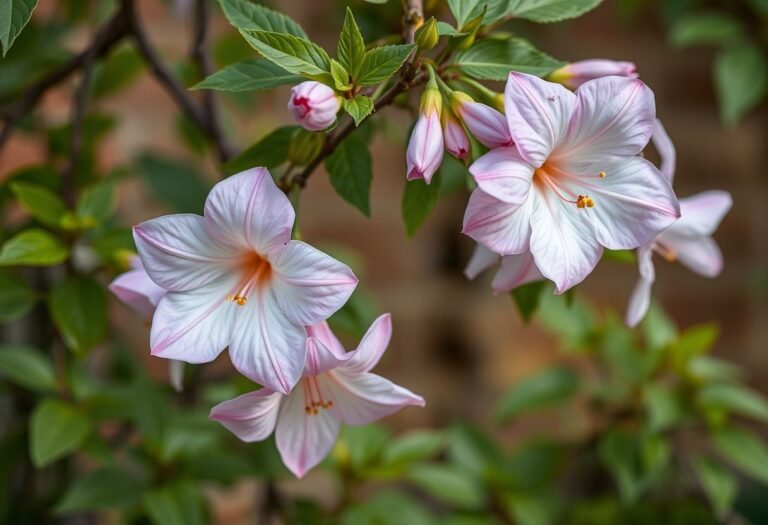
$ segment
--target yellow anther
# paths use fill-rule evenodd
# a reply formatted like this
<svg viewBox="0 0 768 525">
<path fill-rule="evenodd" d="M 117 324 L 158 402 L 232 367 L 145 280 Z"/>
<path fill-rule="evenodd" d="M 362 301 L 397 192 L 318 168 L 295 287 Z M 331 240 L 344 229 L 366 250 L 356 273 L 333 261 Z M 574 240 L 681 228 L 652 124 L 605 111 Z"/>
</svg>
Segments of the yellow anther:
<svg viewBox="0 0 768 525">
<path fill-rule="evenodd" d="M 606 176 L 606 172 L 604 171 L 600 171 L 599 174 L 600 178 L 605 178 Z"/>
<path fill-rule="evenodd" d="M 595 204 L 593 199 L 587 195 L 583 195 L 579 194 L 577 197 L 576 204 L 579 209 L 588 208 L 592 208 Z"/>
<path fill-rule="evenodd" d="M 305 411 L 307 415 L 310 415 L 312 412 L 312 410 L 310 406 L 305 406 Z"/>
</svg>

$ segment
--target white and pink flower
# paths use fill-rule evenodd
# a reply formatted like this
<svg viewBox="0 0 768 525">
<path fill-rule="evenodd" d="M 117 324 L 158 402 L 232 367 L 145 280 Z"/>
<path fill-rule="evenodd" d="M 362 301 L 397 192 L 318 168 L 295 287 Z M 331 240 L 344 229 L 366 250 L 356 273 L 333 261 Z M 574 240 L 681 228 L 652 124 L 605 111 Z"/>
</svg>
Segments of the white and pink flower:
<svg viewBox="0 0 768 525">
<path fill-rule="evenodd" d="M 635 64 L 631 62 L 602 59 L 591 59 L 574 62 L 566 65 L 552 73 L 549 77 L 551 81 L 560 83 L 571 89 L 576 89 L 588 81 L 608 76 L 620 76 L 633 79 L 638 77 Z"/>
<path fill-rule="evenodd" d="M 492 290 L 496 294 L 509 292 L 518 287 L 533 282 L 545 279 L 536 266 L 532 255 L 529 251 L 516 255 L 501 256 L 477 243 L 463 274 L 472 281 L 481 273 L 500 263 L 500 266 L 493 279 L 491 285 Z"/>
<path fill-rule="evenodd" d="M 209 417 L 221 423 L 243 441 L 250 442 L 264 440 L 274 431 L 279 452 L 285 465 L 298 477 L 303 477 L 306 472 L 318 464 L 331 450 L 337 438 L 340 424 L 363 425 L 389 415 L 407 406 L 425 406 L 423 398 L 369 371 L 376 365 L 389 344 L 392 329 L 390 315 L 384 314 L 375 321 L 364 336 L 356 350 L 347 353 L 325 322 L 308 328 L 307 357 L 301 380 L 287 396 L 266 387 L 214 406 Z"/>
<path fill-rule="evenodd" d="M 471 152 L 471 147 L 469 139 L 462 125 L 450 111 L 444 111 L 442 119 L 443 123 L 444 142 L 445 150 L 455 157 L 461 160 L 466 159 Z"/>
<path fill-rule="evenodd" d="M 170 215 L 147 221 L 134 227 L 134 238 L 145 269 L 155 283 L 168 291 L 158 304 L 153 319 L 150 344 L 153 355 L 195 363 L 212 362 L 227 346 L 233 364 L 238 371 L 256 382 L 279 392 L 288 393 L 301 376 L 305 358 L 307 333 L 305 327 L 325 320 L 345 303 L 357 284 L 357 279 L 347 266 L 303 242 L 290 239 L 295 214 L 289 200 L 277 187 L 266 168 L 254 168 L 217 183 L 208 196 L 203 217 L 192 214 Z"/>
<path fill-rule="evenodd" d="M 652 164 L 638 155 L 648 143 L 654 126 L 655 108 L 653 93 L 641 81 L 618 77 L 606 77 L 585 83 L 574 93 L 557 84 L 529 75 L 512 72 L 505 93 L 505 110 L 509 131 L 515 146 L 494 149 L 476 161 L 469 169 L 479 186 L 471 196 L 464 220 L 464 232 L 487 248 L 501 255 L 514 255 L 530 251 L 540 272 L 555 283 L 557 292 L 561 293 L 580 282 L 594 269 L 605 247 L 613 250 L 633 249 L 646 243 L 673 223 L 680 215 L 679 204 L 668 181 Z"/>
<path fill-rule="evenodd" d="M 442 97 L 434 81 L 430 81 L 421 97 L 419 117 L 412 131 L 406 153 L 407 171 L 407 180 L 423 179 L 429 185 L 434 174 L 440 166 L 442 162 L 444 147 L 444 141 L 441 123 Z"/>
<path fill-rule="evenodd" d="M 332 125 L 341 106 L 340 98 L 335 93 L 333 89 L 319 82 L 313 81 L 306 81 L 292 87 L 288 108 L 293 115 L 296 122 L 309 131 L 321 131 Z"/>
<path fill-rule="evenodd" d="M 469 95 L 458 91 L 452 91 L 450 99 L 451 109 L 455 112 L 473 136 L 482 144 L 490 148 L 495 148 L 511 146 L 513 142 L 505 116 L 500 112 L 487 105 L 474 101 Z"/>
</svg>

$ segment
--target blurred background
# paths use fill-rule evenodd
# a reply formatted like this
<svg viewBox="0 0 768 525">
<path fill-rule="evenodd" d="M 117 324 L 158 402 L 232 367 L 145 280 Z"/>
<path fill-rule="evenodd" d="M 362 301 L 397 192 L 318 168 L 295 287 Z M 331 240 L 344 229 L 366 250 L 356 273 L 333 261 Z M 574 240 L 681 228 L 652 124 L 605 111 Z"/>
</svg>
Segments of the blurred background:
<svg viewBox="0 0 768 525">
<path fill-rule="evenodd" d="M 326 250 L 340 252 L 356 262 L 367 314 L 393 313 L 394 338 L 377 371 L 427 398 L 426 409 L 407 409 L 384 422 L 395 430 L 439 427 L 464 419 L 489 428 L 489 414 L 497 397 L 514 383 L 551 364 L 565 360 L 579 367 L 579 356 L 560 353 L 558 340 L 535 319 L 529 326 L 522 321 L 509 295 L 494 295 L 489 288 L 492 272 L 471 283 L 461 274 L 474 244 L 459 233 L 467 195 L 463 190 L 442 197 L 423 227 L 410 239 L 406 236 L 400 206 L 405 180 L 404 142 L 413 116 L 401 107 L 385 107 L 372 149 L 374 168 L 370 219 L 339 199 L 323 171 L 314 175 L 301 196 L 299 219 L 302 238 Z M 527 36 L 546 52 L 564 61 L 605 58 L 635 62 L 641 78 L 656 92 L 657 113 L 677 147 L 676 191 L 681 198 L 710 188 L 730 191 L 735 205 L 715 235 L 725 257 L 725 269 L 720 277 L 711 281 L 657 258 L 654 297 L 681 328 L 715 320 L 721 335 L 713 353 L 748 370 L 747 383 L 768 394 L 768 112 L 763 105 L 735 125 L 726 126 L 720 118 L 712 71 L 716 48 L 706 46 L 676 47 L 670 43 L 667 2 L 609 0 L 580 19 L 552 25 L 514 24 L 509 28 Z M 137 161 L 138 177 L 126 179 L 119 192 L 119 218 L 125 224 L 133 224 L 167 212 L 168 208 L 145 183 L 158 164 L 170 163 L 173 169 L 213 184 L 217 170 L 194 131 L 184 122 L 167 94 L 128 56 L 113 74 L 135 70 L 118 93 L 92 102 L 90 109 L 114 115 L 116 124 L 97 146 L 97 162 L 107 170 Z M 399 27 L 399 3 L 378 6 L 362 2 L 281 0 L 270 4 L 297 20 L 315 41 L 332 50 L 345 5 L 352 4 L 367 40 Z M 287 87 L 264 93 L 220 96 L 225 130 L 240 151 L 280 125 L 290 124 Z M 136 2 L 151 40 L 169 64 L 180 65 L 189 52 L 190 16 L 188 2 L 167 3 L 145 0 Z M 605 260 L 575 293 L 601 309 L 613 309 L 622 317 L 638 273 L 635 265 Z M 148 326 L 115 300 L 110 300 L 111 323 L 160 382 L 165 379 L 167 362 L 148 356 Z M 552 410 L 492 431 L 502 436 L 502 443 L 543 432 L 567 435 L 581 430 L 583 423 L 569 410 Z M 221 523 L 249 523 L 255 507 L 254 481 L 245 481 L 226 489 L 211 489 L 215 519 Z M 40 136 L 16 134 L 0 153 L 0 178 L 45 156 L 48 146 Z M 215 7 L 211 27 L 217 68 L 253 54 Z M 52 125 L 70 118 L 70 85 L 45 95 L 41 117 Z M 314 472 L 303 482 L 280 482 L 285 491 L 331 498 L 323 472 Z M 40 2 L 29 30 L 19 39 L 17 55 L 25 45 L 34 45 L 34 25 L 57 14 L 57 2 Z M 232 372 L 226 353 L 201 371 L 203 377 L 219 378 Z M 59 45 L 79 50 L 92 36 L 86 23 Z M 89 4 L 95 19 L 111 2 Z M 357 339 L 349 333 L 345 340 L 352 349 Z M 171 185 L 166 192 L 187 191 Z"/>
</svg>

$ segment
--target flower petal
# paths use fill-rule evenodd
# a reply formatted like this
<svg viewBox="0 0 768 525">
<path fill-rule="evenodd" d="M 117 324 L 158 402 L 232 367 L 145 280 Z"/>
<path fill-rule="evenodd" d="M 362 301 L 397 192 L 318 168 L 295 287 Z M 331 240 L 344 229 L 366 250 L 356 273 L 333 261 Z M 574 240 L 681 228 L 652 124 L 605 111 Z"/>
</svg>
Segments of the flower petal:
<svg viewBox="0 0 768 525">
<path fill-rule="evenodd" d="M 545 81 L 535 76 L 522 73 L 511 72 L 505 90 L 505 112 L 511 135 L 522 157 L 535 167 L 540 167 L 547 159 L 552 151 L 565 135 L 574 109 L 576 97 L 571 92 L 561 85 Z"/>
<path fill-rule="evenodd" d="M 361 374 L 369 371 L 376 366 L 391 340 L 392 329 L 391 314 L 383 314 L 376 319 L 371 325 L 361 340 L 356 350 L 347 354 L 350 358 L 340 366 L 346 371 L 352 373 Z"/>
<path fill-rule="evenodd" d="M 656 118 L 651 139 L 660 157 L 660 171 L 667 179 L 671 184 L 673 182 L 676 168 L 676 150 L 672 141 L 665 129 L 660 120 Z"/>
<path fill-rule="evenodd" d="M 672 249 L 678 261 L 692 271 L 705 277 L 713 278 L 720 274 L 723 268 L 723 258 L 722 253 L 717 244 L 711 237 L 696 237 L 680 236 L 673 233 L 665 232 L 663 239 L 665 245 Z"/>
<path fill-rule="evenodd" d="M 176 214 L 159 217 L 134 226 L 133 234 L 139 255 L 146 271 L 154 282 L 166 290 L 179 291 L 195 289 L 206 285 L 222 277 L 231 269 L 231 251 L 211 238 L 204 227 L 204 218 L 193 214 Z"/>
<path fill-rule="evenodd" d="M 325 321 L 323 321 L 307 327 L 307 333 L 309 337 L 313 337 L 319 340 L 331 350 L 336 355 L 344 355 L 346 352 L 345 348 L 330 328 L 329 324 Z"/>
<path fill-rule="evenodd" d="M 169 292 L 160 301 L 154 315 L 151 329 L 150 340 L 152 355 L 194 363 L 211 362 L 229 344 L 234 312 L 237 307 L 225 298 L 235 281 L 230 278 L 217 281 L 199 289 L 185 292 Z"/>
<path fill-rule="evenodd" d="M 464 270 L 464 274 L 468 279 L 473 280 L 481 273 L 490 268 L 499 262 L 500 256 L 496 253 L 486 248 L 480 244 L 476 244 L 469 262 Z"/>
<path fill-rule="evenodd" d="M 612 76 L 592 80 L 582 85 L 576 92 L 577 100 L 567 135 L 552 157 L 567 159 L 569 164 L 583 166 L 597 166 L 600 172 L 602 163 L 638 154 L 648 143 L 654 128 L 655 118 L 655 105 L 653 93 L 641 80 Z"/>
<path fill-rule="evenodd" d="M 283 394 L 288 394 L 301 377 L 305 364 L 307 335 L 304 327 L 284 315 L 280 308 L 273 289 L 267 287 L 255 292 L 243 306 L 232 305 L 237 311 L 231 339 L 229 343 L 229 353 L 233 366 L 242 374 L 259 384 Z"/>
<path fill-rule="evenodd" d="M 282 312 L 290 320 L 305 326 L 312 325 L 328 318 L 346 303 L 356 286 L 358 281 L 349 267 L 315 248 L 301 241 L 290 241 L 281 252 L 270 260 L 273 273 L 272 286 L 275 292 L 275 296 Z"/>
<path fill-rule="evenodd" d="M 510 146 L 513 143 L 509 130 L 508 124 L 505 115 L 498 111 L 482 103 L 471 101 L 455 104 L 460 117 L 472 135 L 482 144 L 492 149 L 494 148 Z"/>
<path fill-rule="evenodd" d="M 424 406 L 425 402 L 423 398 L 405 389 L 378 375 L 367 373 L 359 374 L 351 373 L 344 369 L 338 369 L 322 376 L 321 385 L 323 389 L 329 392 L 329 397 L 334 401 L 330 411 L 343 422 L 350 425 L 364 425 L 392 414 L 407 406 Z"/>
<path fill-rule="evenodd" d="M 532 182 L 534 168 L 522 158 L 515 147 L 507 147 L 494 149 L 479 158 L 470 166 L 469 170 L 477 183 L 480 190 L 494 198 L 512 204 L 520 204 L 527 198 Z"/>
<path fill-rule="evenodd" d="M 443 134 L 440 123 L 440 118 L 438 112 L 432 112 L 427 115 L 421 115 L 413 129 L 409 142 L 406 154 L 407 166 L 407 180 L 423 179 L 428 185 L 442 162 L 444 145 Z"/>
<path fill-rule="evenodd" d="M 474 191 L 470 197 L 464 216 L 463 232 L 480 244 L 498 254 L 505 255 L 521 253 L 528 250 L 531 227 L 530 223 L 533 206 L 533 198 L 534 192 L 530 191 L 527 199 L 520 205 L 514 205 L 497 200 L 478 189 Z"/>
<path fill-rule="evenodd" d="M 167 291 L 156 284 L 150 278 L 143 268 L 126 272 L 120 275 L 109 284 L 110 291 L 124 303 L 145 319 L 150 320 L 156 306 Z"/>
<path fill-rule="evenodd" d="M 184 362 L 176 360 L 169 360 L 169 381 L 171 385 L 176 392 L 183 392 L 184 368 Z"/>
<path fill-rule="evenodd" d="M 511 255 L 503 257 L 501 261 L 501 265 L 492 282 L 492 288 L 495 293 L 503 293 L 508 292 L 518 287 L 531 282 L 542 280 L 543 276 L 537 267 L 530 251 L 517 255 Z"/>
<path fill-rule="evenodd" d="M 635 327 L 645 316 L 650 305 L 651 289 L 653 283 L 655 279 L 655 272 L 652 257 L 652 250 L 646 245 L 637 248 L 637 257 L 638 261 L 640 278 L 636 284 L 631 296 L 626 317 L 626 324 L 630 327 Z"/>
<path fill-rule="evenodd" d="M 680 200 L 681 218 L 669 227 L 668 231 L 675 234 L 693 236 L 708 236 L 713 235 L 720 223 L 732 206 L 732 198 L 728 192 L 720 190 L 709 190 Z"/>
<path fill-rule="evenodd" d="M 573 204 L 565 202 L 550 192 L 535 187 L 536 201 L 531 218 L 532 230 L 530 241 L 530 246 L 536 265 L 544 276 L 554 282 L 558 293 L 562 293 L 579 283 L 589 275 L 601 257 L 603 249 L 597 241 L 593 230 L 587 217 L 578 215 L 582 211 Z"/>
<path fill-rule="evenodd" d="M 263 255 L 289 241 L 295 213 L 286 195 L 278 189 L 267 169 L 259 167 L 248 170 L 232 176 L 215 185 L 209 194 L 205 204 L 205 225 L 211 236 L 230 246 L 241 249 L 250 248 Z"/>
<path fill-rule="evenodd" d="M 337 438 L 340 424 L 328 410 L 319 410 L 317 414 L 307 414 L 305 410 L 305 387 L 303 382 L 297 385 L 285 401 L 281 404 L 276 431 L 276 438 L 277 446 L 284 464 L 299 478 L 303 477 L 306 472 L 318 464 L 331 450 Z"/>
<path fill-rule="evenodd" d="M 306 361 L 304 366 L 303 377 L 314 377 L 333 369 L 337 368 L 347 360 L 351 354 L 343 352 L 339 354 L 321 340 L 315 337 L 309 337 L 307 341 L 307 352 Z"/>
<path fill-rule="evenodd" d="M 648 242 L 676 221 L 680 214 L 679 203 L 669 183 L 649 161 L 639 157 L 633 157 L 606 165 L 606 177 L 587 177 L 575 184 L 581 192 L 591 195 L 595 202 L 594 207 L 581 210 L 593 220 L 598 241 L 605 247 L 613 250 L 632 249 Z"/>
<path fill-rule="evenodd" d="M 281 400 L 284 396 L 265 388 L 245 394 L 230 400 L 225 401 L 213 407 L 210 412 L 209 418 L 220 423 L 244 442 L 254 442 L 264 440 L 272 433 L 275 428 Z"/>
</svg>

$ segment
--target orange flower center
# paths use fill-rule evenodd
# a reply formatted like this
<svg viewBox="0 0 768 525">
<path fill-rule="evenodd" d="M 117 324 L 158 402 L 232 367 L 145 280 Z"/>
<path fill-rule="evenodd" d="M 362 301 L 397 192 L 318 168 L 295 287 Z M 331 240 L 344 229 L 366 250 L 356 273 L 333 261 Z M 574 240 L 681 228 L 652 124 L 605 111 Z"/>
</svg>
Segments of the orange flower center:
<svg viewBox="0 0 768 525">
<path fill-rule="evenodd" d="M 268 282 L 271 277 L 272 269 L 269 262 L 256 252 L 250 252 L 243 257 L 239 266 L 239 270 L 243 276 L 236 287 L 236 292 L 227 296 L 228 300 L 235 303 L 240 306 L 247 304 L 247 299 L 249 295 L 255 288 Z"/>
</svg>

